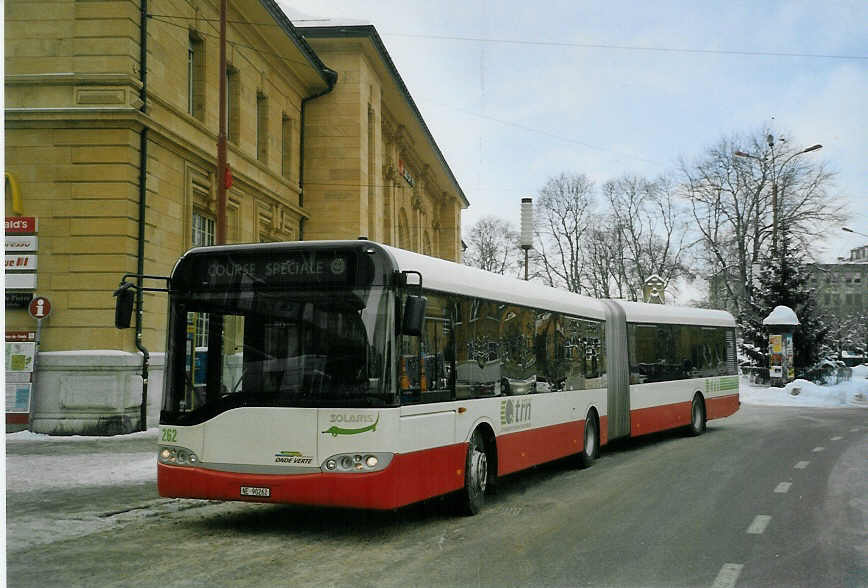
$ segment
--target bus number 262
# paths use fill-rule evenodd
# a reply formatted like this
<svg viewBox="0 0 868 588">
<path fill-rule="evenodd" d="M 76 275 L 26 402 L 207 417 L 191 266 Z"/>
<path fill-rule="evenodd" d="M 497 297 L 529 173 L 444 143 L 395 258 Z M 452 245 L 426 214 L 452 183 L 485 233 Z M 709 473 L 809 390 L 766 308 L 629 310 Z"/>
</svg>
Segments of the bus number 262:
<svg viewBox="0 0 868 588">
<path fill-rule="evenodd" d="M 162 431 L 161 441 L 165 442 L 169 442 L 173 443 L 177 442 L 177 430 L 173 428 L 163 428 Z"/>
</svg>

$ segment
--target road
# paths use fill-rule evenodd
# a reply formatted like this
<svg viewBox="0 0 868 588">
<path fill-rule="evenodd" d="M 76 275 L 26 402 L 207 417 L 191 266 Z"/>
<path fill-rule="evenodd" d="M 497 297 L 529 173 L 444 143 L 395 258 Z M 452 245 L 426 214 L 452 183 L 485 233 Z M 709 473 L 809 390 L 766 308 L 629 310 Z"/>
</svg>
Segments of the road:
<svg viewBox="0 0 868 588">
<path fill-rule="evenodd" d="M 160 499 L 153 482 L 18 491 L 10 478 L 7 497 L 7 586 L 249 586 L 253 585 L 402 586 L 868 586 L 868 413 L 863 409 L 802 409 L 745 405 L 734 417 L 709 423 L 707 434 L 693 439 L 675 431 L 608 446 L 590 470 L 576 470 L 566 463 L 551 464 L 505 478 L 480 514 L 474 517 L 454 516 L 445 500 L 434 500 L 393 513 Z M 71 458 L 102 451 L 111 442 L 7 444 L 8 470 L 45 453 Z M 116 451 L 134 456 L 152 451 L 153 439 L 120 442 Z"/>
</svg>

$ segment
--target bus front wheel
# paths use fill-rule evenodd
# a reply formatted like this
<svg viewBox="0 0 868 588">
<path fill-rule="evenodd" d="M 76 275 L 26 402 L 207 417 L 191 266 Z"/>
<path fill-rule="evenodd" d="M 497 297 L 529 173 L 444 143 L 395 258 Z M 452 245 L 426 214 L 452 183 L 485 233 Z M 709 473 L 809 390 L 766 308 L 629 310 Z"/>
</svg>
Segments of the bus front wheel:
<svg viewBox="0 0 868 588">
<path fill-rule="evenodd" d="M 465 478 L 464 487 L 460 494 L 460 510 L 467 515 L 475 515 L 480 511 L 484 503 L 484 498 L 489 480 L 489 471 L 488 458 L 482 433 L 477 429 L 472 435 L 468 447 L 465 468 Z"/>
</svg>

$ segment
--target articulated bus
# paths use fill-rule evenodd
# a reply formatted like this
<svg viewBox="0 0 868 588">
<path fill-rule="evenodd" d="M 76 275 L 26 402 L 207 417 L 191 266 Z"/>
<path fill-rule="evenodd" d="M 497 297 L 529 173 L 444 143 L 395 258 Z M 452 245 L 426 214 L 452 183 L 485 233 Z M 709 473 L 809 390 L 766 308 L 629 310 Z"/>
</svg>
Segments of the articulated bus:
<svg viewBox="0 0 868 588">
<path fill-rule="evenodd" d="M 608 441 L 679 427 L 701 435 L 708 420 L 732 415 L 739 407 L 734 320 L 727 312 L 593 299 L 371 242 L 361 240 L 254 244 L 194 248 L 181 257 L 168 280 L 169 306 L 164 393 L 160 416 L 158 487 L 161 496 L 218 500 L 239 500 L 391 510 L 436 496 L 452 494 L 463 512 L 477 513 L 496 478 L 567 456 L 588 467 Z M 123 281 L 121 291 L 134 285 Z"/>
</svg>

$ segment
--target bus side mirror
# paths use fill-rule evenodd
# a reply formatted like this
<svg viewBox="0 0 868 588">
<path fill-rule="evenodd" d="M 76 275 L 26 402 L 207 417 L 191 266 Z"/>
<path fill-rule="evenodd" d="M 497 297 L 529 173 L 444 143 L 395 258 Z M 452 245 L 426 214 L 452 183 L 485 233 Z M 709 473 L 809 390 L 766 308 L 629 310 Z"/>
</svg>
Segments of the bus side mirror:
<svg viewBox="0 0 868 588">
<path fill-rule="evenodd" d="M 406 335 L 415 336 L 421 336 L 424 321 L 426 305 L 426 299 L 421 296 L 410 295 L 406 298 L 402 320 L 401 333 Z"/>
<path fill-rule="evenodd" d="M 132 284 L 125 283 L 113 293 L 116 298 L 115 323 L 116 328 L 121 329 L 125 329 L 130 327 L 131 318 L 133 310 L 135 295 L 132 289 Z"/>
</svg>

